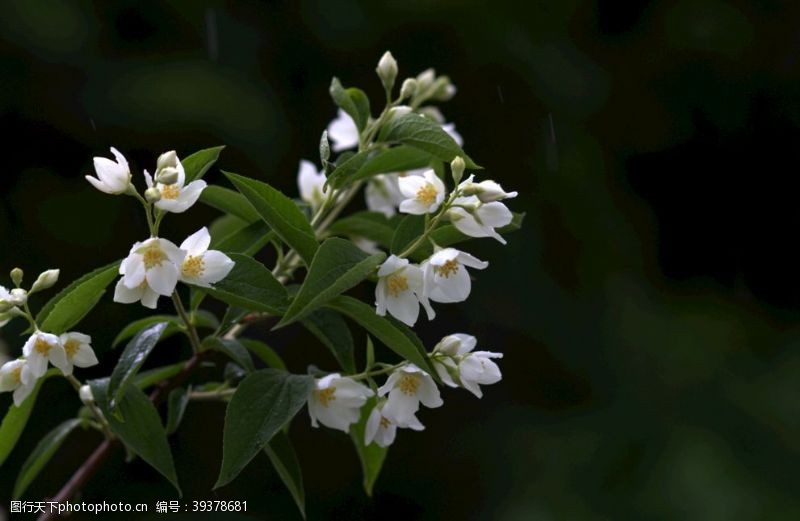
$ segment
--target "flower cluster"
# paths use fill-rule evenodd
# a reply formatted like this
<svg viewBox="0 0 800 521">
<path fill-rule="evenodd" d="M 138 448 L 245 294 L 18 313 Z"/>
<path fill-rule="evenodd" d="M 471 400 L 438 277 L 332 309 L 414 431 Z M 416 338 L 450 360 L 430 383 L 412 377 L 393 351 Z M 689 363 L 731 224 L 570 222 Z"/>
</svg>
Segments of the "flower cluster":
<svg viewBox="0 0 800 521">
<path fill-rule="evenodd" d="M 356 380 L 369 377 L 373 374 L 364 373 L 350 377 L 335 373 L 316 380 L 315 388 L 308 402 L 308 409 L 313 427 L 317 427 L 320 423 L 330 428 L 348 432 L 352 424 L 358 422 L 363 408 L 371 397 L 378 397 L 371 409 L 365 427 L 365 446 L 374 443 L 384 448 L 393 443 L 398 427 L 420 431 L 425 428 L 416 416 L 421 404 L 428 408 L 437 408 L 443 405 L 440 391 L 431 375 L 414 364 L 406 362 L 375 373 L 390 373 L 382 387 L 372 389 Z M 497 383 L 502 379 L 500 369 L 491 359 L 502 358 L 502 354 L 488 351 L 474 351 L 477 341 L 475 337 L 460 333 L 447 336 L 438 343 L 430 355 L 439 377 L 444 384 L 451 387 L 461 387 L 481 398 L 482 394 L 479 386 Z"/>
<path fill-rule="evenodd" d="M 47 372 L 48 363 L 59 369 L 65 377 L 71 375 L 74 367 L 84 368 L 96 365 L 98 361 L 91 346 L 91 337 L 78 332 L 69 332 L 57 335 L 40 331 L 27 306 L 28 295 L 52 287 L 58 280 L 60 270 L 47 270 L 40 275 L 28 291 L 18 286 L 22 283 L 23 271 L 16 267 L 11 273 L 12 280 L 17 287 L 9 291 L 0 285 L 0 310 L 5 318 L 0 321 L 0 328 L 14 317 L 27 318 L 34 331 L 22 348 L 22 357 L 7 362 L 0 366 L 0 392 L 12 392 L 15 405 L 20 406 L 34 389 L 37 381 Z"/>
</svg>

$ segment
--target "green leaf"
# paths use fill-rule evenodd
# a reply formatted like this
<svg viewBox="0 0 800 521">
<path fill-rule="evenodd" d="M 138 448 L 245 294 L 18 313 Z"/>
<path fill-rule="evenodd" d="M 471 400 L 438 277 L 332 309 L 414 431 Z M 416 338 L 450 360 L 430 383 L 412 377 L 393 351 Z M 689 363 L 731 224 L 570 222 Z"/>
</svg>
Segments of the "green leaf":
<svg viewBox="0 0 800 521">
<path fill-rule="evenodd" d="M 270 242 L 275 236 L 264 222 L 259 221 L 245 226 L 217 240 L 212 241 L 211 248 L 232 253 L 240 253 L 251 256 L 258 252 Z"/>
<path fill-rule="evenodd" d="M 352 177 L 365 165 L 371 155 L 377 154 L 373 151 L 363 151 L 346 157 L 344 154 L 340 157 L 334 169 L 326 180 L 326 184 L 338 188 L 343 186 L 343 181 Z"/>
<path fill-rule="evenodd" d="M 239 341 L 232 339 L 222 339 L 215 337 L 209 337 L 203 341 L 203 349 L 213 349 L 226 355 L 247 372 L 253 372 L 255 369 L 252 359 L 247 349 Z"/>
<path fill-rule="evenodd" d="M 37 381 L 34 388 L 31 393 L 19 407 L 12 404 L 9 408 L 0 425 L 0 467 L 3 464 L 15 446 L 20 436 L 26 425 L 36 401 L 39 390 L 46 379 L 56 374 L 61 374 L 58 369 L 53 368 L 47 371 L 44 376 Z"/>
<path fill-rule="evenodd" d="M 425 220 L 423 215 L 407 215 L 400 223 L 396 230 L 392 239 L 391 252 L 398 255 L 405 251 L 408 247 L 422 236 L 425 230 Z"/>
<path fill-rule="evenodd" d="M 117 276 L 120 262 L 118 261 L 92 271 L 76 280 L 50 300 L 41 310 L 37 316 L 36 320 L 41 330 L 55 334 L 60 334 L 67 331 L 81 320 L 97 303 L 104 293 L 107 287 Z"/>
<path fill-rule="evenodd" d="M 338 78 L 333 77 L 329 91 L 331 96 L 336 105 L 346 112 L 354 121 L 359 131 L 362 131 L 368 122 L 370 115 L 370 108 L 369 101 L 365 93 L 359 89 L 355 88 L 344 88 Z"/>
<path fill-rule="evenodd" d="M 368 370 L 372 368 L 375 362 L 374 345 L 371 338 L 368 334 L 367 336 L 366 351 L 365 370 Z"/>
<path fill-rule="evenodd" d="M 382 129 L 379 136 L 380 142 L 398 142 L 426 152 L 443 161 L 450 162 L 457 156 L 461 156 L 465 161 L 467 168 L 474 169 L 481 168 L 469 157 L 446 131 L 437 123 L 431 119 L 415 113 L 411 113 L 391 119 Z"/>
<path fill-rule="evenodd" d="M 315 311 L 300 322 L 325 345 L 332 353 L 343 370 L 349 373 L 356 373 L 354 357 L 354 344 L 351 332 L 341 315 L 331 310 L 322 308 Z"/>
<path fill-rule="evenodd" d="M 288 436 L 282 432 L 278 432 L 264 449 L 277 473 L 291 494 L 303 518 L 305 519 L 305 494 L 301 468 L 294 449 Z"/>
<path fill-rule="evenodd" d="M 224 172 L 235 186 L 249 201 L 262 218 L 283 241 L 297 251 L 307 265 L 311 262 L 318 246 L 314 231 L 306 217 L 293 201 L 267 184 L 232 173 Z"/>
<path fill-rule="evenodd" d="M 274 369 L 264 369 L 250 374 L 240 383 L 227 408 L 223 439 L 223 459 L 219 477 L 214 488 L 218 488 L 232 481 L 260 450 L 264 448 L 274 436 L 305 404 L 314 386 L 314 378 L 307 375 L 294 375 Z"/>
<path fill-rule="evenodd" d="M 229 214 L 225 214 L 213 220 L 208 228 L 211 239 L 211 244 L 215 244 L 229 236 L 248 226 L 248 223 L 237 217 Z"/>
<path fill-rule="evenodd" d="M 374 443 L 368 446 L 364 445 L 366 424 L 370 414 L 376 403 L 375 397 L 369 399 L 362 409 L 360 420 L 351 426 L 350 431 L 351 438 L 358 454 L 361 463 L 363 476 L 363 484 L 366 494 L 371 497 L 374 485 L 380 473 L 384 461 L 388 452 L 388 448 L 383 448 Z"/>
<path fill-rule="evenodd" d="M 241 194 L 233 190 L 215 185 L 209 185 L 203 191 L 199 200 L 212 207 L 220 211 L 238 218 L 249 224 L 260 221 L 260 216 L 245 197 Z"/>
<path fill-rule="evenodd" d="M 430 374 L 433 378 L 437 378 L 436 373 L 429 361 L 421 342 L 413 341 L 404 328 L 398 328 L 397 324 L 384 317 L 377 315 L 374 308 L 356 299 L 345 296 L 340 296 L 327 304 L 328 307 L 350 317 L 363 327 L 372 335 L 403 358 L 413 363 Z"/>
<path fill-rule="evenodd" d="M 140 389 L 145 389 L 159 383 L 164 380 L 173 377 L 182 371 L 185 365 L 185 361 L 148 370 L 139 372 L 134 379 L 134 385 Z"/>
<path fill-rule="evenodd" d="M 275 329 L 285 326 L 299 319 L 338 295 L 350 289 L 375 272 L 386 256 L 383 252 L 370 255 L 364 252 L 350 241 L 338 238 L 329 238 L 319 248 L 309 268 L 306 278 L 280 322 L 276 325 Z"/>
<path fill-rule="evenodd" d="M 218 146 L 195 152 L 181 161 L 186 174 L 185 183 L 187 184 L 195 180 L 202 178 L 205 174 L 217 160 L 221 151 L 226 147 Z"/>
<path fill-rule="evenodd" d="M 166 432 L 168 435 L 174 433 L 180 425 L 186 408 L 189 402 L 189 395 L 186 388 L 179 387 L 172 390 L 169 394 L 167 404 L 167 417 Z"/>
<path fill-rule="evenodd" d="M 240 339 L 240 343 L 253 353 L 269 367 L 281 370 L 286 370 L 285 364 L 278 354 L 273 349 L 263 342 L 251 339 Z"/>
<path fill-rule="evenodd" d="M 161 322 L 168 322 L 168 326 L 162 335 L 161 341 L 180 331 L 182 327 L 182 321 L 179 316 L 171 315 L 153 315 L 132 322 L 125 326 L 115 338 L 112 343 L 112 348 L 116 347 L 123 342 L 127 340 L 143 329 L 151 325 Z M 209 313 L 203 311 L 193 314 L 193 322 L 196 327 L 201 328 L 209 328 L 213 329 L 219 325 L 214 316 Z"/>
<path fill-rule="evenodd" d="M 334 222 L 328 229 L 331 234 L 340 236 L 359 237 L 373 241 L 386 248 L 390 248 L 395 230 L 399 220 L 387 218 L 383 213 L 377 212 L 362 211 L 340 219 Z"/>
<path fill-rule="evenodd" d="M 81 419 L 71 419 L 62 423 L 44 437 L 25 461 L 15 483 L 12 499 L 18 500 L 60 447 L 66 438 L 75 428 L 81 424 Z"/>
<path fill-rule="evenodd" d="M 432 158 L 431 154 L 423 150 L 409 146 L 403 145 L 376 152 L 371 152 L 366 160 L 360 159 L 336 168 L 327 179 L 328 183 L 335 188 L 339 188 L 378 174 L 387 173 L 394 173 L 423 168 L 430 165 Z"/>
<path fill-rule="evenodd" d="M 88 381 L 96 403 L 103 413 L 107 420 L 111 429 L 127 447 L 169 480 L 181 495 L 181 491 L 179 486 L 172 456 L 165 431 L 158 412 L 153 404 L 140 389 L 132 385 L 127 386 L 122 398 L 117 407 L 125 421 L 118 420 L 110 411 L 108 401 L 108 379 Z"/>
<path fill-rule="evenodd" d="M 231 253 L 229 257 L 235 262 L 233 269 L 226 278 L 215 284 L 214 288 L 202 288 L 211 296 L 229 304 L 253 311 L 260 311 L 278 315 L 282 314 L 288 305 L 288 297 L 285 287 L 277 281 L 270 271 L 260 263 L 252 258 L 244 255 Z"/>
<path fill-rule="evenodd" d="M 127 384 L 134 378 L 161 337 L 168 324 L 167 322 L 161 322 L 143 329 L 128 343 L 110 377 L 107 392 L 109 396 L 109 410 L 116 412 L 117 406 L 122 400 L 123 395 L 128 388 Z"/>
</svg>

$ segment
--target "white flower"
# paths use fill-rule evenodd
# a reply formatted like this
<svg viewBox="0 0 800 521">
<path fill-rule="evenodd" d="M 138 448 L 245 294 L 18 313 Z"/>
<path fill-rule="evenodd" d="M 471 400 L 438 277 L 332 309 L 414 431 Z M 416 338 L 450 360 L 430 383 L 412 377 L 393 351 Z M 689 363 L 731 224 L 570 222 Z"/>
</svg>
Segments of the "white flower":
<svg viewBox="0 0 800 521">
<path fill-rule="evenodd" d="M 328 192 L 324 187 L 326 181 L 326 177 L 323 171 L 318 171 L 312 162 L 305 160 L 301 160 L 297 180 L 301 199 L 315 209 L 321 206 Z"/>
<path fill-rule="evenodd" d="M 482 261 L 467 253 L 453 248 L 444 248 L 436 252 L 422 264 L 425 277 L 425 295 L 434 302 L 449 303 L 460 302 L 466 300 L 471 290 L 471 279 L 465 267 L 484 269 L 488 266 L 488 262 Z"/>
<path fill-rule="evenodd" d="M 399 210 L 404 213 L 419 215 L 435 212 L 441 204 L 445 195 L 445 185 L 433 170 L 426 170 L 422 177 L 418 176 L 405 176 L 398 179 L 399 190 L 406 199 L 400 203 Z"/>
<path fill-rule="evenodd" d="M 382 414 L 382 411 L 386 402 L 384 401 L 375 406 L 372 410 L 365 426 L 365 437 L 364 442 L 367 446 L 374 442 L 379 446 L 385 448 L 392 444 L 396 436 L 396 431 L 398 427 L 403 428 L 410 428 L 417 431 L 421 431 L 425 428 L 414 415 L 403 425 L 399 425 Z"/>
<path fill-rule="evenodd" d="M 358 146 L 360 138 L 360 134 L 356 125 L 352 118 L 345 112 L 339 108 L 336 118 L 330 122 L 327 128 L 328 136 L 333 142 L 332 146 L 333 152 L 340 152 Z"/>
<path fill-rule="evenodd" d="M 434 355 L 439 354 L 447 355 L 445 358 L 434 356 L 434 365 L 441 379 L 448 385 L 452 387 L 457 387 L 456 379 L 465 388 L 479 398 L 483 395 L 479 385 L 490 385 L 498 382 L 503 378 L 500 369 L 492 359 L 503 357 L 502 353 L 498 353 L 487 351 L 473 351 L 477 344 L 476 337 L 469 335 L 458 333 L 443 337 L 434 350 Z"/>
<path fill-rule="evenodd" d="M 402 200 L 402 195 L 399 190 L 397 176 L 393 174 L 380 174 L 371 178 L 366 188 L 365 193 L 367 208 L 371 211 L 381 212 L 388 218 L 396 215 L 396 208 L 399 203 L 398 199 Z"/>
<path fill-rule="evenodd" d="M 160 198 L 155 204 L 156 207 L 164 211 L 175 213 L 182 213 L 194 205 L 207 185 L 205 181 L 201 180 L 195 180 L 185 186 L 186 175 L 182 163 L 176 158 L 177 179 L 175 183 L 169 184 L 157 183 L 154 185 L 153 179 L 146 169 L 144 172 L 148 188 L 156 188 L 160 193 Z"/>
<path fill-rule="evenodd" d="M 145 307 L 154 308 L 159 295 L 170 296 L 177 283 L 179 275 L 179 269 L 186 255 L 186 251 L 180 249 L 168 240 L 159 238 L 151 238 L 143 242 L 138 242 L 134 244 L 127 258 L 122 261 L 118 272 L 123 276 L 116 286 L 114 298 L 114 302 L 129 303 L 141 300 Z"/>
<path fill-rule="evenodd" d="M 486 203 L 517 197 L 518 192 L 506 192 L 502 189 L 501 185 L 492 180 L 486 180 L 476 184 L 473 180 L 475 175 L 471 175 L 468 179 L 461 183 L 458 188 L 464 195 L 476 195 L 481 202 Z"/>
<path fill-rule="evenodd" d="M 365 404 L 368 398 L 375 394 L 372 390 L 348 377 L 342 377 L 337 372 L 316 380 L 315 388 L 308 402 L 308 409 L 313 427 L 318 427 L 318 422 L 328 427 L 340 430 L 347 433 L 351 424 L 359 420 L 361 407 Z"/>
<path fill-rule="evenodd" d="M 209 287 L 225 278 L 233 268 L 235 263 L 225 254 L 216 250 L 208 250 L 211 238 L 207 228 L 203 228 L 191 235 L 181 244 L 180 249 L 187 254 L 181 263 L 179 277 L 182 282 L 204 287 Z"/>
<path fill-rule="evenodd" d="M 13 398 L 15 406 L 19 407 L 34 389 L 37 378 L 31 371 L 27 361 L 23 359 L 18 359 L 4 363 L 0 369 L 0 392 L 8 392 L 13 391 Z"/>
<path fill-rule="evenodd" d="M 35 378 L 39 378 L 46 372 L 48 360 L 54 366 L 58 368 L 66 375 L 71 374 L 71 365 L 67 360 L 66 354 L 58 336 L 51 334 L 38 331 L 29 337 L 23 348 L 23 354 L 27 360 L 28 367 L 31 373 Z"/>
<path fill-rule="evenodd" d="M 506 241 L 495 229 L 505 226 L 511 223 L 513 216 L 511 212 L 503 203 L 497 202 L 483 203 L 475 196 L 455 198 L 454 206 L 449 209 L 448 216 L 453 225 L 461 232 L 472 237 L 493 237 L 504 245 Z"/>
<path fill-rule="evenodd" d="M 24 306 L 27 301 L 28 293 L 25 289 L 19 288 L 13 288 L 9 293 L 10 297 L 8 301 L 15 306 Z"/>
<path fill-rule="evenodd" d="M 376 288 L 376 313 L 384 317 L 387 311 L 400 321 L 410 326 L 414 326 L 419 314 L 419 305 L 423 304 L 431 321 L 436 315 L 424 294 L 423 272 L 418 266 L 410 264 L 408 260 L 392 255 L 381 265 L 378 271 L 379 279 Z"/>
<path fill-rule="evenodd" d="M 440 407 L 443 403 L 438 389 L 430 375 L 413 364 L 408 363 L 393 372 L 389 377 L 384 385 L 378 389 L 378 396 L 385 396 L 388 392 L 388 399 L 382 411 L 382 415 L 400 426 L 409 425 L 414 419 L 414 415 L 418 411 L 420 402 L 427 407 L 432 408 Z"/>
<path fill-rule="evenodd" d="M 126 159 L 117 149 L 111 147 L 111 152 L 116 157 L 116 162 L 104 157 L 94 157 L 94 166 L 97 177 L 84 176 L 94 187 L 103 192 L 110 194 L 122 194 L 128 191 L 130 186 L 131 173 Z"/>
<path fill-rule="evenodd" d="M 73 366 L 83 368 L 90 367 L 98 364 L 99 362 L 91 346 L 92 337 L 78 332 L 70 332 L 60 335 L 59 339 L 66 355 L 68 370 L 65 374 L 71 374 Z"/>
</svg>

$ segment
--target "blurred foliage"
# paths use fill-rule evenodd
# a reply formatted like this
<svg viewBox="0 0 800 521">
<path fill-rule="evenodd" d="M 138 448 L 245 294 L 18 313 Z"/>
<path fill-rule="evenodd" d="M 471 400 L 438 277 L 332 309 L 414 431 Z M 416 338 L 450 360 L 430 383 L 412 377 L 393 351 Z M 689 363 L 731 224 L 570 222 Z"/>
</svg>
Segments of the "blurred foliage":
<svg viewBox="0 0 800 521">
<path fill-rule="evenodd" d="M 105 155 L 110 145 L 120 148 L 138 169 L 153 168 L 156 154 L 175 147 L 181 155 L 212 145 L 227 144 L 220 167 L 264 179 L 293 194 L 298 159 L 314 159 L 320 132 L 336 112 L 326 93 L 333 74 L 379 98 L 382 90 L 373 70 L 380 53 L 391 48 L 404 78 L 430 66 L 452 77 L 460 92 L 443 110 L 465 138 L 466 148 L 491 176 L 522 195 L 510 206 L 529 215 L 505 249 L 481 242 L 472 252 L 496 266 L 479 276 L 468 304 L 442 308 L 436 322 L 423 325 L 421 336 L 431 344 L 456 328 L 477 335 L 482 346 L 504 352 L 505 380 L 478 402 L 464 393 L 446 392 L 444 408 L 424 413 L 425 433 L 403 433 L 391 451 L 372 502 L 361 494 L 358 462 L 345 436 L 328 430 L 312 431 L 303 417 L 291 429 L 307 481 L 310 518 L 627 519 L 796 519 L 800 514 L 800 491 L 795 476 L 800 448 L 800 326 L 800 282 L 794 145 L 800 137 L 798 4 L 784 1 L 666 1 L 414 2 L 392 3 L 308 0 L 297 3 L 8 0 L 0 18 L 1 121 L 4 132 L 4 172 L 0 179 L 0 274 L 20 263 L 30 275 L 58 265 L 65 281 L 122 256 L 146 232 L 133 201 L 103 196 L 83 181 L 94 155 Z M 192 403 L 173 445 L 186 499 L 247 499 L 252 518 L 296 516 L 291 500 L 264 457 L 228 487 L 209 493 L 220 459 L 221 433 L 204 427 L 225 412 L 219 404 Z M 119 453 L 91 483 L 83 500 L 150 501 L 176 499 L 141 461 L 125 466 Z M 78 407 L 65 382 L 48 382 L 25 438 L 0 474 L 0 504 L 7 504 L 16 470 L 40 437 Z M 108 348 L 115 332 L 107 327 L 144 315 L 139 308 L 112 305 L 109 299 L 84 322 L 107 368 L 117 355 Z M 93 440 L 70 438 L 28 497 L 50 496 L 90 452 Z M 311 336 L 289 327 L 270 339 L 297 372 L 311 359 L 333 361 Z M 168 224 L 167 235 L 181 236 L 209 222 L 215 211 L 198 208 Z M 12 355 L 21 347 L 18 330 L 8 326 L 1 334 Z M 157 348 L 156 363 L 177 360 L 179 352 Z"/>
</svg>

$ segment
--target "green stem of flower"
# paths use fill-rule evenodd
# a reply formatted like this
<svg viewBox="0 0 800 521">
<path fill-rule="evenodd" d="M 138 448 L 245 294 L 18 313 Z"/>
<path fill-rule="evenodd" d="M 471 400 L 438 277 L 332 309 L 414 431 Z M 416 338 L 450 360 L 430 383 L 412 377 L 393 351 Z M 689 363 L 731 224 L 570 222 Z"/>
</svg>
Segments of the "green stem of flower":
<svg viewBox="0 0 800 521">
<path fill-rule="evenodd" d="M 111 430 L 104 416 L 97 406 L 93 404 L 86 404 L 89 409 L 92 413 L 97 421 L 105 437 L 110 440 L 115 438 Z M 73 375 L 64 375 L 67 380 L 72 386 L 80 398 L 80 390 L 83 384 Z"/>
<path fill-rule="evenodd" d="M 188 334 L 193 351 L 196 354 L 201 351 L 201 343 L 197 331 L 188 314 L 176 289 L 172 294 L 172 298 L 176 311 L 187 328 Z"/>
<path fill-rule="evenodd" d="M 224 400 L 232 396 L 236 392 L 235 388 L 213 391 L 195 391 L 188 394 L 189 400 L 204 401 L 211 401 Z"/>
<path fill-rule="evenodd" d="M 378 370 L 366 371 L 352 375 L 350 375 L 347 377 L 357 380 L 366 379 L 375 376 L 391 373 L 405 364 L 404 362 L 397 364 L 388 366 Z"/>
</svg>

